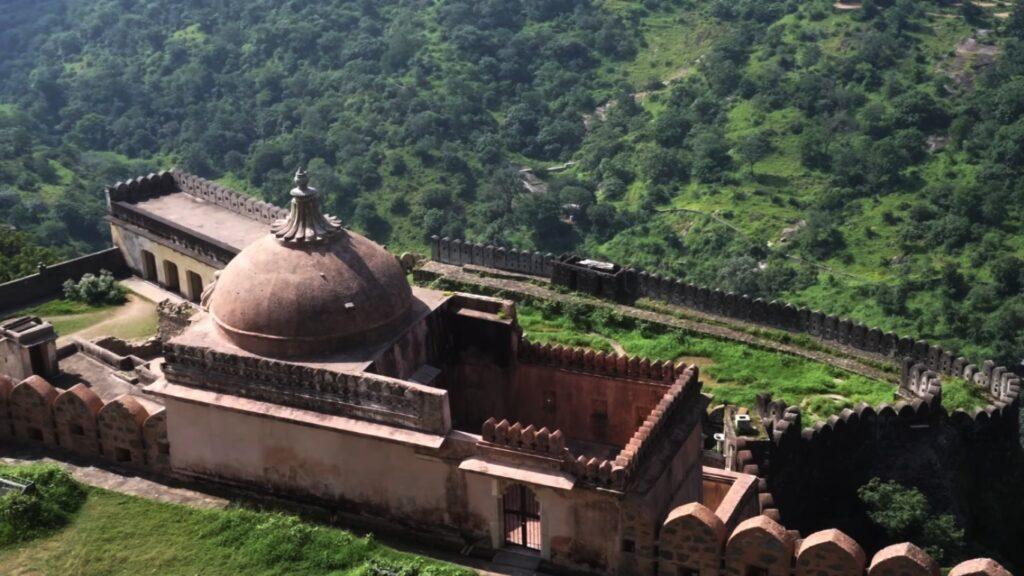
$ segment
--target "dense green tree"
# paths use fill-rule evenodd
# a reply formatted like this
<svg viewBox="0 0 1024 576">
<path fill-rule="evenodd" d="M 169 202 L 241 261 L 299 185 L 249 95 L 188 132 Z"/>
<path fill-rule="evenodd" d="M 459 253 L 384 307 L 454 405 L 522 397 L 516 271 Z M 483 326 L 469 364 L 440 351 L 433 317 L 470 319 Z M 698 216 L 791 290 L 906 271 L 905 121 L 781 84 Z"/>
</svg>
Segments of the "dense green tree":
<svg viewBox="0 0 1024 576">
<path fill-rule="evenodd" d="M 860 11 L 837 12 L 827 4 L 774 0 L 701 3 L 660 0 L 632 3 L 585 0 L 332 0 L 291 2 L 286 9 L 268 0 L 181 1 L 171 11 L 149 0 L 48 1 L 5 4 L 0 64 L 0 223 L 15 226 L 24 241 L 60 257 L 96 249 L 110 242 L 103 224 L 103 185 L 157 169 L 181 167 L 284 205 L 295 166 L 306 163 L 332 214 L 398 249 L 423 250 L 431 233 L 551 251 L 576 250 L 713 284 L 721 271 L 753 259 L 761 270 L 747 288 L 908 334 L 920 330 L 978 360 L 991 356 L 1016 364 L 1024 351 L 1013 329 L 1022 298 L 1003 259 L 1024 257 L 1015 238 L 1024 216 L 1024 10 L 1015 5 L 1007 20 L 989 19 L 985 39 L 1001 49 L 993 64 L 959 72 L 949 52 L 972 31 L 962 20 L 943 19 L 943 33 L 933 35 L 934 11 L 957 17 L 962 9 L 916 0 L 869 0 Z M 526 166 L 544 182 L 529 196 L 517 171 Z M 780 231 L 803 219 L 808 223 L 788 242 L 779 242 Z M 767 143 L 774 159 L 748 177 Z M 963 281 L 935 262 L 957 262 Z M 31 273 L 36 256 L 28 256 L 17 269 Z M 572 160 L 576 163 L 550 173 L 544 168 Z M 813 262 L 794 269 L 792 255 Z M 819 274 L 822 259 L 836 274 Z"/>
<path fill-rule="evenodd" d="M 720 180 L 731 164 L 731 158 L 729 154 L 729 144 L 722 132 L 712 129 L 700 131 L 694 135 L 692 144 L 693 154 L 692 166 L 691 170 L 694 177 L 700 182 L 712 182 Z"/>
<path fill-rule="evenodd" d="M 735 146 L 735 151 L 741 162 L 747 166 L 750 173 L 754 174 L 754 164 L 771 154 L 772 150 L 772 143 L 770 137 L 764 132 L 759 131 L 737 138 Z"/>
<path fill-rule="evenodd" d="M 924 494 L 914 488 L 907 488 L 895 482 L 889 482 L 873 478 L 858 490 L 858 496 L 866 508 L 867 515 L 876 526 L 882 530 L 889 542 L 893 543 L 909 541 L 923 548 L 940 563 L 954 563 L 963 547 L 964 530 L 956 526 L 953 516 L 933 514 Z"/>
</svg>

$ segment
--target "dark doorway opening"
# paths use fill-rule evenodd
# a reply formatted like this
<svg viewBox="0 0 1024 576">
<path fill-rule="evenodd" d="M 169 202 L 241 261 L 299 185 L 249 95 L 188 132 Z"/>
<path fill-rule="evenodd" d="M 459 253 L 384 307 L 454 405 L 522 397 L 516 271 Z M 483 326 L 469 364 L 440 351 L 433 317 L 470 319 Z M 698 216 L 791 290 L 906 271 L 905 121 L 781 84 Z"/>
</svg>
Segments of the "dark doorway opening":
<svg viewBox="0 0 1024 576">
<path fill-rule="evenodd" d="M 178 267 L 173 262 L 165 260 L 164 265 L 165 284 L 167 289 L 176 292 L 180 292 L 180 284 Z"/>
<path fill-rule="evenodd" d="M 158 281 L 157 272 L 157 266 L 155 257 L 151 252 L 144 250 L 141 251 L 143 262 L 143 270 L 142 270 L 144 279 L 154 282 Z"/>
<path fill-rule="evenodd" d="M 188 297 L 192 300 L 198 302 L 201 298 L 203 290 L 203 282 L 201 276 L 192 271 L 188 271 L 187 275 L 189 286 L 189 292 Z"/>
<path fill-rule="evenodd" d="M 541 547 L 541 528 L 539 503 L 531 490 L 522 484 L 514 484 L 506 488 L 503 497 L 503 505 L 505 544 L 518 546 L 533 550 L 540 551 Z"/>
<path fill-rule="evenodd" d="M 48 376 L 47 364 L 45 354 L 44 345 L 37 345 L 29 348 L 29 353 L 32 372 L 34 374 L 44 376 Z"/>
</svg>

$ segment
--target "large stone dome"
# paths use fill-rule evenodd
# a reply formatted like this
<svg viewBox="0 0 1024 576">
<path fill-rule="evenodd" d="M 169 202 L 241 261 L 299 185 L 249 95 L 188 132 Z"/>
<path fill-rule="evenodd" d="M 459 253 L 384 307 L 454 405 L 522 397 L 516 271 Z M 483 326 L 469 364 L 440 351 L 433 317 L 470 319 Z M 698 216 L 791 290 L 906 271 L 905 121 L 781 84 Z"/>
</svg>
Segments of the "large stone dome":
<svg viewBox="0 0 1024 576">
<path fill-rule="evenodd" d="M 321 215 L 316 204 L 316 190 L 306 187 L 304 179 L 292 193 L 292 210 L 288 218 L 274 224 L 274 232 L 246 247 L 220 273 L 208 302 L 209 310 L 218 329 L 240 348 L 261 355 L 283 357 L 329 353 L 382 340 L 405 323 L 412 303 L 411 289 L 396 258 L 379 245 L 356 233 L 342 229 L 336 220 Z"/>
</svg>

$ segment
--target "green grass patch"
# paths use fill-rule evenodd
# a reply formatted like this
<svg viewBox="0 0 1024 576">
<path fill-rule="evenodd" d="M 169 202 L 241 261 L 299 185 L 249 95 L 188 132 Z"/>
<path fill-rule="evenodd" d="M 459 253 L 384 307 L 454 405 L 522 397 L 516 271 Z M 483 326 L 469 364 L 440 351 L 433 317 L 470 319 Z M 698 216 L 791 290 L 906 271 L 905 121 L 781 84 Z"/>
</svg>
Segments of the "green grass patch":
<svg viewBox="0 0 1024 576">
<path fill-rule="evenodd" d="M 31 540 L 51 532 L 65 525 L 86 500 L 85 489 L 65 471 L 58 466 L 40 464 L 13 466 L 0 464 L 0 477 L 31 485 L 24 494 L 18 491 L 11 491 L 0 497 L 0 549 Z"/>
<path fill-rule="evenodd" d="M 843 409 L 864 402 L 874 405 L 892 401 L 894 392 L 893 384 L 872 379 L 790 354 L 768 350 L 627 318 L 605 309 L 590 310 L 582 305 L 561 305 L 539 302 L 520 302 L 517 306 L 518 318 L 527 338 L 534 342 L 587 347 L 609 352 L 617 345 L 627 353 L 664 361 L 699 358 L 704 364 L 705 392 L 713 395 L 715 402 L 753 407 L 757 394 L 767 392 L 776 398 L 801 407 L 808 422 L 821 421 Z"/>
<path fill-rule="evenodd" d="M 143 575 L 179 576 L 294 575 L 369 575 L 392 574 L 434 576 L 467 576 L 473 572 L 456 566 L 392 550 L 374 541 L 372 537 L 362 538 L 344 530 L 308 523 L 293 516 L 242 509 L 216 510 L 197 510 L 180 505 L 155 502 L 98 489 L 88 489 L 88 500 L 65 529 L 25 546 L 0 549 L 0 573 L 92 576 Z"/>
<path fill-rule="evenodd" d="M 112 317 L 120 307 L 115 305 L 105 305 L 95 306 L 82 302 L 63 299 L 56 299 L 11 314 L 11 316 L 37 316 L 52 323 L 56 332 L 60 335 L 69 335 L 90 327 Z"/>
<path fill-rule="evenodd" d="M 15 314 L 20 316 L 27 315 L 45 317 L 63 315 L 71 315 L 88 314 L 117 307 L 105 305 L 96 306 L 83 302 L 64 299 L 55 299 L 20 311 Z"/>
<path fill-rule="evenodd" d="M 959 378 L 942 378 L 942 404 L 950 414 L 959 408 L 969 413 L 976 409 L 983 408 L 990 403 L 986 393 L 985 389 Z"/>
<path fill-rule="evenodd" d="M 10 316 L 37 316 L 51 323 L 58 335 L 65 336 L 77 333 L 109 320 L 114 320 L 103 327 L 103 336 L 112 336 L 128 340 L 147 338 L 157 333 L 158 317 L 155 304 L 138 295 L 131 295 L 132 302 L 120 305 L 93 305 L 83 302 L 64 299 L 56 299 L 12 313 Z"/>
</svg>

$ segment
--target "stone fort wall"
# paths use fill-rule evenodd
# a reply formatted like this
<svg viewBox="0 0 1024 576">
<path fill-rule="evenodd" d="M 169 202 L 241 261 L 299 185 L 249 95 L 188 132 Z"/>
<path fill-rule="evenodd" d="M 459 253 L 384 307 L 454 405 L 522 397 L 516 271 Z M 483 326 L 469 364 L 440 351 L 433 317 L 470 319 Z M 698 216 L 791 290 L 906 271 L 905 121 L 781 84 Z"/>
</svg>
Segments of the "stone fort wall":
<svg viewBox="0 0 1024 576">
<path fill-rule="evenodd" d="M 169 471 L 170 447 L 167 441 L 165 409 L 150 411 L 132 396 L 123 395 L 106 403 L 88 387 L 78 384 L 66 390 L 58 389 L 39 376 L 31 376 L 17 383 L 0 374 L 0 442 L 26 444 L 65 452 L 91 459 L 101 459 L 120 465 L 163 473 Z"/>
<path fill-rule="evenodd" d="M 729 532 L 715 513 L 697 502 L 674 509 L 666 518 L 659 531 L 659 547 L 658 576 L 864 576 L 940 576 L 940 567 L 927 553 L 910 543 L 894 544 L 879 551 L 869 560 L 858 543 L 839 530 L 831 529 L 819 531 L 802 538 L 765 515 L 748 519 Z M 1010 576 L 1010 572 L 991 559 L 975 559 L 961 563 L 949 572 L 949 576 Z"/>
<path fill-rule="evenodd" d="M 920 489 L 945 509 L 956 507 L 948 475 L 936 472 L 953 469 L 959 457 L 967 460 L 958 466 L 999 466 L 1000 454 L 1016 445 L 1020 424 L 1019 393 L 1017 389 L 999 389 L 994 392 L 986 382 L 977 384 L 986 394 L 988 405 L 971 410 L 947 410 L 943 405 L 941 376 L 924 365 L 908 358 L 903 361 L 897 401 L 876 406 L 862 404 L 846 409 L 812 426 L 805 426 L 800 409 L 765 394 L 760 396 L 756 407 L 767 433 L 766 440 L 732 436 L 727 444 L 734 450 L 734 468 L 766 479 L 771 491 L 765 504 L 785 511 L 787 521 L 800 526 L 814 525 L 824 501 L 840 509 L 852 510 L 860 505 L 853 497 L 858 487 L 874 476 L 891 478 Z"/>
<path fill-rule="evenodd" d="M 128 272 L 120 251 L 113 247 L 90 254 L 51 265 L 41 265 L 37 273 L 0 284 L 0 312 L 15 310 L 37 301 L 44 300 L 62 294 L 63 283 L 68 279 L 77 280 L 87 273 L 99 275 L 102 270 L 107 270 L 117 275 Z"/>
<path fill-rule="evenodd" d="M 162 369 L 176 381 L 197 388 L 334 415 L 352 417 L 437 434 L 444 434 L 452 427 L 446 391 L 384 376 L 366 373 L 355 375 L 248 355 L 233 355 L 178 343 L 168 343 L 164 345 L 165 363 Z"/>
<path fill-rule="evenodd" d="M 767 301 L 707 288 L 646 272 L 626 269 L 633 276 L 620 284 L 630 288 L 632 300 L 642 297 L 771 328 L 810 335 L 840 348 L 852 348 L 870 358 L 900 366 L 898 401 L 874 407 L 865 404 L 843 410 L 822 422 L 805 427 L 799 409 L 766 396 L 759 399 L 758 409 L 769 434 L 767 440 L 730 436 L 733 469 L 760 477 L 771 490 L 760 490 L 761 524 L 780 521 L 779 507 L 796 518 L 814 500 L 806 496 L 845 477 L 855 482 L 882 451 L 901 451 L 921 442 L 959 442 L 976 447 L 1015 440 L 1019 435 L 1020 376 L 990 360 L 975 364 L 943 347 L 780 301 Z M 881 550 L 869 564 L 853 561 L 848 553 L 828 561 L 831 569 L 822 569 L 802 547 L 824 550 L 842 550 L 842 544 L 818 532 L 800 542 L 794 531 L 786 544 L 761 532 L 756 538 L 765 546 L 754 546 L 761 555 L 771 548 L 786 560 L 755 574 L 865 574 L 939 574 L 933 560 L 908 544 Z M 498 247 L 433 238 L 431 259 L 453 265 L 475 265 L 546 278 L 558 283 L 560 259 L 547 254 L 509 250 Z M 715 531 L 707 558 L 698 570 L 689 562 L 665 561 L 667 546 L 662 548 L 662 574 L 746 574 L 745 569 L 729 569 L 729 546 L 735 534 L 726 537 Z M 949 378 L 959 378 L 982 391 L 988 403 L 978 409 L 946 411 L 942 403 L 942 382 Z M 974 560 L 957 567 L 951 574 L 1009 574 L 990 560 Z M 604 286 L 600 280 L 577 281 L 575 287 Z M 591 294 L 606 299 L 606 290 Z M 850 541 L 841 531 L 831 531 Z"/>
<path fill-rule="evenodd" d="M 880 360 L 897 363 L 909 358 L 913 365 L 921 365 L 937 377 L 941 375 L 965 379 L 977 386 L 986 388 L 992 398 L 992 406 L 997 408 L 1015 401 L 1020 389 L 1020 376 L 989 360 L 976 365 L 953 351 L 928 342 L 866 326 L 852 320 L 775 300 L 770 301 L 699 286 L 656 274 L 627 269 L 635 278 L 624 283 L 632 289 L 632 298 L 647 298 L 720 316 L 782 330 L 806 334 L 842 347 L 849 347 L 876 357 Z M 494 246 L 432 237 L 431 256 L 435 261 L 456 265 L 477 265 L 552 279 L 560 261 L 550 254 L 517 251 Z M 585 282 L 577 285 L 600 285 L 600 282 Z"/>
<path fill-rule="evenodd" d="M 898 544 L 880 550 L 868 563 L 862 548 L 839 530 L 824 530 L 802 538 L 765 514 L 742 522 L 729 532 L 715 513 L 697 502 L 672 509 L 658 530 L 657 576 L 744 576 L 759 574 L 786 576 L 940 576 L 939 565 L 924 552 L 910 543 Z M 169 472 L 170 447 L 167 441 L 165 410 L 150 412 L 130 396 L 122 396 L 106 404 L 88 388 L 79 384 L 63 392 L 36 375 L 16 383 L 0 375 L 0 442 L 19 442 L 164 474 Z M 567 454 L 559 433 L 543 433 L 504 422 L 489 421 L 483 431 L 481 443 L 564 456 L 566 468 L 597 485 L 615 486 L 626 479 L 636 459 L 642 457 L 645 440 L 659 432 L 648 427 L 641 431 L 629 454 L 624 454 L 615 464 L 575 461 Z M 950 572 L 950 576 L 1010 576 L 1009 572 L 990 559 L 975 559 L 960 564 Z M 678 393 L 667 395 L 669 404 L 692 379 L 692 374 L 677 380 Z"/>
</svg>

